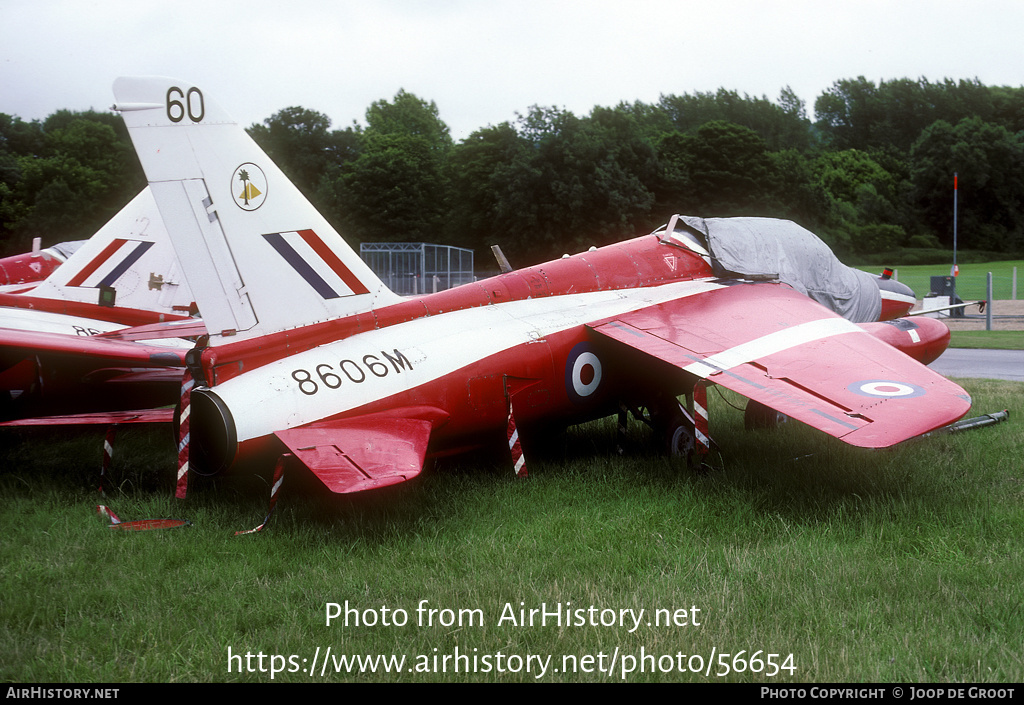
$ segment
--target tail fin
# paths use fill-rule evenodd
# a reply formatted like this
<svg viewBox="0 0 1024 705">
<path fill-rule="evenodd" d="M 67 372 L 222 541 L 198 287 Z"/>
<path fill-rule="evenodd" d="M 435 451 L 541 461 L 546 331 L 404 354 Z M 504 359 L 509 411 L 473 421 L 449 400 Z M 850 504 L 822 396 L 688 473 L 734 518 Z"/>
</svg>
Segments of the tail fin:
<svg viewBox="0 0 1024 705">
<path fill-rule="evenodd" d="M 119 78 L 114 85 L 116 108 L 123 116 L 185 274 L 211 336 L 211 345 L 259 336 L 365 311 L 400 300 L 383 284 L 238 124 L 198 87 L 170 78 Z"/>
<path fill-rule="evenodd" d="M 29 294 L 34 297 L 64 300 L 183 315 L 187 314 L 193 299 L 179 269 L 175 255 L 152 194 L 148 187 L 120 211 Z"/>
</svg>

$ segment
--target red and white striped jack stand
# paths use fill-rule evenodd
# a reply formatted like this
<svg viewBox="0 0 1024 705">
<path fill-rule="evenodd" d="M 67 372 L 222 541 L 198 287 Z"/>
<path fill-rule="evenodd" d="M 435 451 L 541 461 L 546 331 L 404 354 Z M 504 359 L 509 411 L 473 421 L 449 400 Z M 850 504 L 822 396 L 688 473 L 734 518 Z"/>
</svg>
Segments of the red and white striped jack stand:
<svg viewBox="0 0 1024 705">
<path fill-rule="evenodd" d="M 269 510 L 263 522 L 258 526 L 253 529 L 235 532 L 235 536 L 260 533 L 267 525 L 275 509 L 281 487 L 283 483 L 283 475 L 285 463 L 294 456 L 289 453 L 285 453 L 280 456 L 275 465 L 274 473 L 272 483 Z"/>
<path fill-rule="evenodd" d="M 185 499 L 187 492 L 189 461 L 189 447 L 190 435 L 189 431 L 190 419 L 190 398 L 194 383 L 192 375 L 186 367 L 182 381 L 180 399 L 179 429 L 178 438 L 178 464 L 175 496 L 179 499 Z"/>
<path fill-rule="evenodd" d="M 709 433 L 709 420 L 707 396 L 707 381 L 701 380 L 695 384 L 692 396 L 693 406 L 694 444 L 693 453 L 689 460 L 690 468 L 694 470 L 703 470 L 708 468 L 706 461 L 710 450 L 711 441 Z"/>
<path fill-rule="evenodd" d="M 527 477 L 528 473 L 525 463 L 525 458 L 521 446 L 514 416 L 511 397 L 509 397 L 509 407 L 507 431 L 507 435 L 508 443 L 513 462 L 513 466 L 514 472 L 517 477 Z"/>
<path fill-rule="evenodd" d="M 101 497 L 106 498 L 105 487 L 107 477 L 107 473 L 112 459 L 113 443 L 116 436 L 116 425 L 111 425 L 107 430 L 104 438 L 103 457 L 101 467 L 99 488 L 99 493 Z"/>
<path fill-rule="evenodd" d="M 695 385 L 693 394 L 694 406 L 695 441 L 695 455 L 706 456 L 710 450 L 710 444 L 706 381 L 700 381 Z"/>
<path fill-rule="evenodd" d="M 101 465 L 100 478 L 98 491 L 101 498 L 106 499 L 105 487 L 107 482 L 109 468 L 112 460 L 113 446 L 113 442 L 116 436 L 116 425 L 110 425 L 105 434 L 103 446 L 103 453 Z M 120 524 L 121 520 L 117 516 L 108 506 L 102 504 L 97 506 L 97 511 L 100 516 L 109 519 L 112 525 Z"/>
</svg>

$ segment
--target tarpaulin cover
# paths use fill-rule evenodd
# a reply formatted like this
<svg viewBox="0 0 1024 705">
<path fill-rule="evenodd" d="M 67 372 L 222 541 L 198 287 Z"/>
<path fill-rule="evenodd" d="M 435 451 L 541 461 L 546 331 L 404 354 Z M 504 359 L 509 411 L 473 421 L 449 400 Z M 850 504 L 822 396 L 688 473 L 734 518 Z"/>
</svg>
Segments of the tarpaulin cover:
<svg viewBox="0 0 1024 705">
<path fill-rule="evenodd" d="M 743 217 L 706 219 L 690 216 L 680 216 L 679 222 L 704 238 L 707 242 L 716 276 L 761 279 L 778 279 L 852 322 L 875 322 L 882 310 L 878 285 L 875 276 L 842 264 L 827 245 L 811 232 L 791 221 L 768 218 Z"/>
</svg>

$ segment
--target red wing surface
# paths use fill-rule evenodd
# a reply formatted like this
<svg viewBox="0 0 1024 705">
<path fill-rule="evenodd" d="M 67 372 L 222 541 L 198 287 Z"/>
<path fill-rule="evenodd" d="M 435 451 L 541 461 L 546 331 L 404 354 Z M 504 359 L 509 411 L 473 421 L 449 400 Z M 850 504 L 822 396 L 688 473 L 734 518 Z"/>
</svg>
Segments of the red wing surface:
<svg viewBox="0 0 1024 705">
<path fill-rule="evenodd" d="M 185 350 L 112 340 L 102 339 L 96 336 L 80 336 L 0 328 L 0 351 L 6 353 L 35 354 L 54 354 L 84 361 L 95 361 L 99 363 L 143 367 L 184 367 Z"/>
<path fill-rule="evenodd" d="M 970 410 L 970 397 L 960 387 L 785 285 L 762 283 L 739 283 L 695 297 L 661 304 L 595 323 L 591 328 L 606 337 L 672 365 L 692 375 L 723 386 L 851 444 L 868 448 L 886 447 L 953 422 Z"/>
<path fill-rule="evenodd" d="M 174 408 L 161 408 L 130 411 L 117 411 L 82 414 L 29 418 L 3 422 L 0 426 L 49 426 L 135 424 L 144 423 L 172 423 L 174 416 Z"/>
</svg>

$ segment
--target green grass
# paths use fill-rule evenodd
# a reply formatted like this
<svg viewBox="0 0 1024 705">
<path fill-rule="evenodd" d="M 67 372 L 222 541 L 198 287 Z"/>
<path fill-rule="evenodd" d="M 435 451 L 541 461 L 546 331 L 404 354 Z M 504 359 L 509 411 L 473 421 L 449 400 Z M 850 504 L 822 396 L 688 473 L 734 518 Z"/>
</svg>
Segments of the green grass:
<svg viewBox="0 0 1024 705">
<path fill-rule="evenodd" d="M 125 431 L 117 441 L 110 506 L 124 519 L 177 515 L 195 522 L 189 529 L 128 534 L 109 531 L 94 513 L 101 433 L 4 432 L 0 437 L 6 463 L 0 479 L 5 505 L 0 518 L 0 655 L 0 678 L 8 682 L 271 681 L 270 672 L 229 672 L 228 653 L 278 655 L 322 660 L 325 652 L 406 656 L 408 669 L 458 651 L 476 658 L 533 654 L 553 657 L 543 681 L 622 681 L 623 655 L 712 655 L 792 654 L 793 673 L 757 674 L 632 673 L 627 681 L 892 682 L 1020 682 L 1024 675 L 1019 636 L 1024 632 L 1024 472 L 1023 385 L 974 379 L 963 383 L 975 400 L 975 414 L 1009 408 L 1011 421 L 972 432 L 922 439 L 885 452 L 860 452 L 793 423 L 772 432 L 743 432 L 741 415 L 711 393 L 712 431 L 724 449 L 712 459 L 719 469 L 699 476 L 644 449 L 645 435 L 634 427 L 630 453 L 614 454 L 614 424 L 606 421 L 571 430 L 544 458 L 529 457 L 530 478 L 516 481 L 503 458 L 472 457 L 445 461 L 413 482 L 375 493 L 335 499 L 302 489 L 299 476 L 286 478 L 285 495 L 266 533 L 236 538 L 232 532 L 259 524 L 266 507 L 267 479 L 255 476 L 195 482 L 189 500 L 171 498 L 174 453 L 171 441 L 158 431 Z M 574 608 L 647 610 L 641 626 L 521 626 L 499 621 L 505 606 L 535 608 L 568 603 Z M 279 672 L 274 681 L 534 681 L 535 672 L 498 672 L 493 659 L 489 673 L 419 672 L 315 675 Z M 401 609 L 410 617 L 404 626 L 325 624 L 326 604 L 347 602 L 368 616 Z M 611 659 L 618 648 L 616 673 L 552 672 L 568 656 Z M 432 609 L 466 610 L 463 624 L 418 624 L 416 608 L 424 599 Z M 657 608 L 696 614 L 699 625 L 647 625 L 647 614 Z"/>
<path fill-rule="evenodd" d="M 955 348 L 982 349 L 1024 350 L 1024 331 L 952 331 L 950 347 Z"/>
<path fill-rule="evenodd" d="M 987 272 L 993 272 L 993 295 L 996 300 L 1011 298 L 1012 276 L 1014 266 L 1018 271 L 1018 298 L 1024 298 L 1024 260 L 1007 261 L 967 264 L 960 264 L 960 273 L 957 279 L 957 292 L 962 300 L 982 300 L 987 298 Z M 930 292 L 930 276 L 946 276 L 950 274 L 951 258 L 948 265 L 924 265 L 902 266 L 897 262 L 886 263 L 872 267 L 864 265 L 858 268 L 879 274 L 884 266 L 896 268 L 899 281 L 911 287 L 920 299 Z"/>
</svg>

